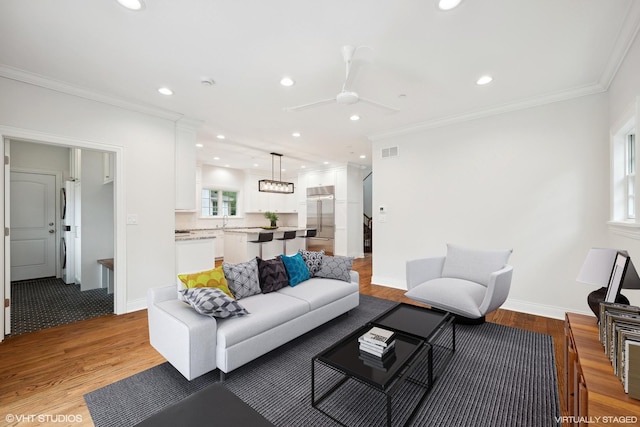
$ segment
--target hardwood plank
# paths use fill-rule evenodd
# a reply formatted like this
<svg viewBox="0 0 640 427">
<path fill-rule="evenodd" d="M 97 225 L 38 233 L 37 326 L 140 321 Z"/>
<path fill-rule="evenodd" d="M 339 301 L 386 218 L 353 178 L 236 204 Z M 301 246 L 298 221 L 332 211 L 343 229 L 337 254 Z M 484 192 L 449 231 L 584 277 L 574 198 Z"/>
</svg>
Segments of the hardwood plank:
<svg viewBox="0 0 640 427">
<path fill-rule="evenodd" d="M 157 365 L 166 361 L 149 344 L 146 310 L 118 316 L 110 315 L 14 337 L 8 337 L 0 346 L 0 419 L 4 420 L 5 414 L 11 414 L 28 416 L 42 414 L 76 416 L 82 419 L 82 423 L 68 423 L 68 425 L 91 425 L 91 419 L 82 395 L 89 392 Z M 498 310 L 487 317 L 487 321 L 551 335 L 554 340 L 558 378 L 561 397 L 563 390 L 563 321 L 504 310 Z M 371 284 L 372 266 L 371 255 L 367 254 L 366 258 L 354 260 L 353 268 L 360 273 L 360 293 L 391 300 L 421 305 L 405 297 L 404 290 Z M 7 425 L 34 425 L 34 423 L 22 423 L 14 422 Z"/>
</svg>

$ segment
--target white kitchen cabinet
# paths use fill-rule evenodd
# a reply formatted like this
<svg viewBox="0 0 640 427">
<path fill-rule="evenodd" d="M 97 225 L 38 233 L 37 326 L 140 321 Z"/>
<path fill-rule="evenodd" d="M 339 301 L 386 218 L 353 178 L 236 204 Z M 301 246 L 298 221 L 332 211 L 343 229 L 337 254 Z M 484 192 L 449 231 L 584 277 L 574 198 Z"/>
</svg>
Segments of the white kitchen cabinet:
<svg viewBox="0 0 640 427">
<path fill-rule="evenodd" d="M 225 234 L 223 230 L 216 230 L 214 234 L 216 238 L 215 241 L 215 257 L 218 258 L 224 258 L 224 236 Z"/>
<path fill-rule="evenodd" d="M 108 183 L 113 182 L 114 178 L 114 169 L 115 171 L 114 162 L 114 154 L 105 152 L 103 155 L 103 183 Z"/>
<path fill-rule="evenodd" d="M 334 168 L 318 171 L 313 171 L 306 174 L 306 186 L 307 188 L 311 187 L 330 186 L 336 186 L 336 170 Z M 306 188 L 301 190 L 306 192 Z"/>
<path fill-rule="evenodd" d="M 175 194 L 175 210 L 196 210 L 196 129 L 200 122 L 184 119 L 180 119 L 176 125 L 175 164 L 176 183 Z"/>
<path fill-rule="evenodd" d="M 213 238 L 211 239 L 203 239 L 181 240 L 176 240 L 176 274 L 190 273 L 208 270 L 215 268 L 215 259 L 216 253 L 215 248 L 217 239 Z"/>
</svg>

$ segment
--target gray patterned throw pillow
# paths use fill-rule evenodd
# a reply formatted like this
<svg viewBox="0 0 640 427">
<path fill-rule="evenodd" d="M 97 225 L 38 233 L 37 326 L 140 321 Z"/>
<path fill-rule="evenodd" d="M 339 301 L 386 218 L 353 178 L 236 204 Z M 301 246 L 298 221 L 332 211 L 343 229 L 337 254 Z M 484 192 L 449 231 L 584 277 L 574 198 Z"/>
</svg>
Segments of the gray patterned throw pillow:
<svg viewBox="0 0 640 427">
<path fill-rule="evenodd" d="M 300 249 L 298 252 L 301 254 L 309 270 L 311 278 L 315 276 L 315 275 L 321 268 L 324 255 L 324 249 L 318 252 L 314 251 L 309 251 Z"/>
<path fill-rule="evenodd" d="M 247 262 L 236 264 L 223 263 L 223 268 L 225 276 L 227 280 L 228 286 L 231 291 L 238 300 L 253 295 L 261 293 L 259 279 L 257 259 L 255 258 Z"/>
<path fill-rule="evenodd" d="M 320 277 L 345 281 L 350 283 L 350 271 L 352 267 L 353 258 L 340 256 L 323 256 L 322 265 L 319 271 L 315 275 L 316 277 Z"/>
<path fill-rule="evenodd" d="M 220 318 L 224 318 L 249 314 L 246 309 L 218 288 L 189 288 L 180 291 L 188 303 L 200 314 L 212 317 Z"/>
</svg>

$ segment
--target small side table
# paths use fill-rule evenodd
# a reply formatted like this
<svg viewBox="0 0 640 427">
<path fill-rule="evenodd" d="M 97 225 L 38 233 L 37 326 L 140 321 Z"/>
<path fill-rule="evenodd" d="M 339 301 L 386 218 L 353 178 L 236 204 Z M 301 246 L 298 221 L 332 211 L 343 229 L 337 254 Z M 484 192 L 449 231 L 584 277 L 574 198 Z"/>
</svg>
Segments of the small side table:
<svg viewBox="0 0 640 427">
<path fill-rule="evenodd" d="M 114 267 L 114 258 L 108 259 L 101 259 L 97 261 L 101 266 L 101 288 L 107 288 L 109 294 L 112 294 L 114 290 L 114 279 L 113 275 Z"/>
</svg>

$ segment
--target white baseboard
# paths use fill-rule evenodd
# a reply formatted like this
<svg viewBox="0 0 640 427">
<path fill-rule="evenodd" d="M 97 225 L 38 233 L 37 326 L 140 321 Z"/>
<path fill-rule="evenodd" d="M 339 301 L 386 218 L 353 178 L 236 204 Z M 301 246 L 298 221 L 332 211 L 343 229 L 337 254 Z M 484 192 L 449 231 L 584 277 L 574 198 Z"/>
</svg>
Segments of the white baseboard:
<svg viewBox="0 0 640 427">
<path fill-rule="evenodd" d="M 590 316 L 594 314 L 590 311 L 577 310 L 573 308 L 561 307 L 535 303 L 509 298 L 500 308 L 513 311 L 551 318 L 564 320 L 566 312 L 584 314 Z M 406 290 L 406 283 L 396 278 L 376 276 L 372 276 L 371 283 L 375 285 L 385 286 L 398 289 Z"/>
<path fill-rule="evenodd" d="M 146 298 L 142 298 L 136 300 L 127 302 L 127 313 L 135 312 L 136 311 L 143 310 L 147 308 L 147 302 Z"/>
<path fill-rule="evenodd" d="M 562 320 L 565 320 L 565 313 L 568 312 L 583 314 L 592 316 L 594 314 L 589 311 L 583 311 L 570 308 L 533 303 L 509 298 L 500 308 L 513 311 L 531 314 L 546 317 Z"/>
<path fill-rule="evenodd" d="M 372 284 L 377 285 L 390 287 L 400 289 L 407 290 L 405 281 L 390 277 L 372 276 L 371 281 Z"/>
</svg>

